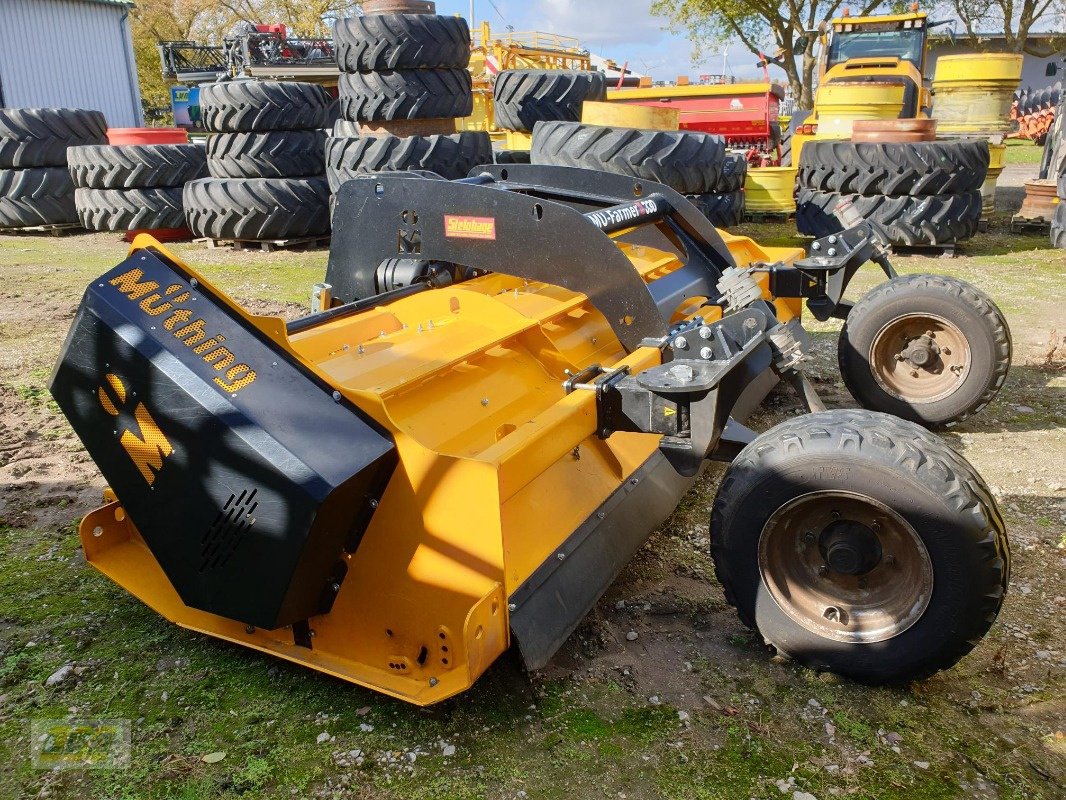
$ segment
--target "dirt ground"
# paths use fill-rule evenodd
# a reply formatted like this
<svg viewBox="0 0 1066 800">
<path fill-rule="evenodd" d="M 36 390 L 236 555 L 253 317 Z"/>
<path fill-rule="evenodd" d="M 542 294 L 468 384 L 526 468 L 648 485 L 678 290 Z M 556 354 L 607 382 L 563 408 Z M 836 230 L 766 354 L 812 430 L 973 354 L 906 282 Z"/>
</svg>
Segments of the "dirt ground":
<svg viewBox="0 0 1066 800">
<path fill-rule="evenodd" d="M 1060 798 L 1066 795 L 1066 294 L 1066 251 L 1051 250 L 1044 235 L 1011 235 L 1002 215 L 955 260 L 898 259 L 900 271 L 954 273 L 986 290 L 1005 310 L 1015 339 L 1014 367 L 1000 396 L 982 414 L 945 437 L 983 473 L 1006 517 L 1015 562 L 1004 611 L 986 639 L 957 668 L 905 689 L 869 689 L 770 658 L 723 600 L 708 553 L 708 512 L 722 469 L 714 467 L 614 584 L 593 613 L 544 671 L 528 677 L 505 659 L 465 696 L 426 711 L 168 625 L 85 565 L 75 534 L 77 520 L 99 502 L 103 480 L 47 394 L 46 383 L 86 283 L 121 260 L 125 247 L 112 235 L 0 238 L 0 755 L 0 797 L 647 798 Z M 324 271 L 325 253 L 233 253 L 180 245 L 175 249 L 257 312 L 298 316 L 310 286 Z M 30 768 L 28 720 L 69 717 L 131 719 L 133 756 L 126 770 L 52 773 Z M 830 407 L 852 406 L 835 364 L 836 324 L 812 325 L 817 346 L 813 377 Z M 760 431 L 800 411 L 795 397 L 779 390 L 751 424 Z M 1013 165 L 1004 175 L 1000 211 L 1020 203 L 1019 186 L 1033 168 Z M 790 241 L 789 226 L 747 226 L 741 232 L 764 241 Z M 868 269 L 855 287 L 858 294 L 878 282 Z"/>
</svg>

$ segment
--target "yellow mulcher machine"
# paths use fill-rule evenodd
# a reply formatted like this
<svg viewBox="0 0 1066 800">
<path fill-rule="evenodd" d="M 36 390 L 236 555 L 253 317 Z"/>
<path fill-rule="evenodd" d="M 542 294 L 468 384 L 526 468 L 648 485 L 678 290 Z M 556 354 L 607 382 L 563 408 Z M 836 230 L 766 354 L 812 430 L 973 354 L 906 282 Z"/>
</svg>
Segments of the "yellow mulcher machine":
<svg viewBox="0 0 1066 800">
<path fill-rule="evenodd" d="M 796 386 L 814 410 L 822 407 L 803 371 L 805 339 L 798 317 L 803 300 L 823 311 L 838 304 L 848 279 L 866 260 L 885 256 L 871 227 L 862 223 L 833 238 L 815 258 L 716 232 L 689 202 L 666 187 L 632 178 L 554 167 L 496 166 L 456 183 L 411 174 L 372 175 L 345 183 L 338 194 L 328 276 L 335 298 L 321 310 L 295 322 L 251 315 L 150 237 L 138 237 L 124 262 L 89 285 L 50 384 L 52 393 L 110 484 L 106 505 L 84 517 L 80 531 L 88 562 L 171 621 L 426 706 L 467 690 L 513 642 L 531 668 L 545 664 L 712 459 L 730 462 L 712 511 L 713 556 L 728 598 L 769 645 L 805 664 L 874 683 L 914 679 L 950 666 L 973 647 L 995 619 L 1005 591 L 1009 561 L 1003 523 L 990 492 L 967 462 L 920 426 L 884 414 L 850 409 L 804 414 L 757 436 L 740 422 L 780 377 Z"/>
</svg>

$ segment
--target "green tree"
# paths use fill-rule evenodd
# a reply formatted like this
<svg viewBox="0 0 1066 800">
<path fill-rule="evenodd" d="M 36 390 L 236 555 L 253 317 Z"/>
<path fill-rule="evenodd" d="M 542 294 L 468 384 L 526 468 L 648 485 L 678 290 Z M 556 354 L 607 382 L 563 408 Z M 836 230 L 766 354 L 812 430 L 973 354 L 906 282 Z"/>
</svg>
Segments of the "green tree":
<svg viewBox="0 0 1066 800">
<path fill-rule="evenodd" d="M 755 55 L 765 54 L 776 59 L 784 70 L 799 108 L 812 108 L 817 65 L 816 49 L 817 36 L 806 37 L 805 47 L 799 48 L 806 33 L 840 13 L 848 0 L 716 0 L 653 0 L 652 12 L 669 20 L 670 28 L 675 31 L 687 30 L 697 55 L 709 45 L 739 42 Z M 863 0 L 853 12 L 867 14 L 884 4 L 883 0 Z"/>
<path fill-rule="evenodd" d="M 945 4 L 947 13 L 953 13 L 961 21 L 967 38 L 976 50 L 982 49 L 979 33 L 1002 32 L 1010 52 L 1017 53 L 1028 53 L 1042 57 L 1052 56 L 1062 48 L 1062 41 L 1047 42 L 1030 39 L 1030 33 L 1042 23 L 1061 16 L 1066 10 L 1066 2 L 1062 0 L 950 0 Z"/>
</svg>

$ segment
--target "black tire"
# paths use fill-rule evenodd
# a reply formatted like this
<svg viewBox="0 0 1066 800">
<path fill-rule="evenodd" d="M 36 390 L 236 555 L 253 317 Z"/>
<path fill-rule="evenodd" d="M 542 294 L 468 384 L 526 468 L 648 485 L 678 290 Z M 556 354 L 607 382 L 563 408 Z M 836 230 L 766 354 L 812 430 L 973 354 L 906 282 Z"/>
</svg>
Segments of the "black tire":
<svg viewBox="0 0 1066 800">
<path fill-rule="evenodd" d="M 207 165 L 211 178 L 263 178 L 314 177 L 323 175 L 325 171 L 324 151 L 326 136 L 323 130 L 279 131 L 273 132 L 216 134 L 207 139 Z"/>
<path fill-rule="evenodd" d="M 715 192 L 719 194 L 737 192 L 743 190 L 747 174 L 748 164 L 743 154 L 733 153 L 726 153 L 723 160 L 721 175 Z"/>
<path fill-rule="evenodd" d="M 985 179 L 989 163 L 989 144 L 985 138 L 953 141 L 901 143 L 885 143 L 838 141 L 813 141 L 804 146 L 800 158 L 799 185 L 816 191 L 866 195 L 932 195 L 959 194 L 979 190 Z"/>
<path fill-rule="evenodd" d="M 939 246 L 970 239 L 976 234 L 981 213 L 981 193 L 976 191 L 963 194 L 919 197 L 904 196 L 900 197 L 844 195 L 800 189 L 797 199 L 796 223 L 799 234 L 821 237 L 840 232 L 843 228 L 832 212 L 844 199 L 849 200 L 862 218 L 879 223 L 893 244 L 901 246 Z"/>
<path fill-rule="evenodd" d="M 711 521 L 711 543 L 717 577 L 740 618 L 777 651 L 810 668 L 831 671 L 868 684 L 903 683 L 924 678 L 954 665 L 986 635 L 1001 607 L 1009 581 L 1010 557 L 1003 521 L 989 489 L 971 465 L 937 437 L 908 422 L 887 415 L 855 410 L 837 410 L 790 419 L 760 436 L 740 453 L 725 475 L 714 503 Z M 765 537 L 778 535 L 773 516 L 788 503 L 803 503 L 802 496 L 843 491 L 870 498 L 891 510 L 919 539 L 912 552 L 926 551 L 932 585 L 927 604 L 910 626 L 881 641 L 842 641 L 801 623 L 781 607 L 759 563 L 767 554 Z M 815 530 L 784 532 L 797 538 L 796 560 L 803 559 Z M 837 573 L 830 571 L 823 587 L 830 599 L 837 595 Z M 903 593 L 909 588 L 902 580 L 882 591 Z M 878 563 L 873 569 L 893 569 L 892 563 Z"/>
<path fill-rule="evenodd" d="M 509 70 L 500 73 L 497 77 L 494 89 L 495 122 L 498 127 L 515 131 L 532 132 L 537 122 L 558 121 L 578 122 L 581 118 L 582 104 L 586 101 L 606 101 L 606 79 L 604 73 L 560 70 Z"/>
<path fill-rule="evenodd" d="M 575 167 L 610 172 L 662 183 L 683 194 L 695 195 L 714 191 L 720 179 L 725 151 L 724 140 L 718 136 L 694 132 L 657 131 L 586 125 L 570 122 L 540 122 L 534 131 L 531 155 L 531 163 Z"/>
<path fill-rule="evenodd" d="M 267 240 L 326 235 L 330 229 L 329 190 L 326 178 L 286 179 L 204 179 L 186 184 L 183 197 L 187 224 L 195 236 L 217 239 Z"/>
<path fill-rule="evenodd" d="M 739 191 L 718 194 L 712 193 L 697 195 L 693 195 L 688 198 L 705 217 L 717 228 L 732 228 L 742 223 L 744 211 L 744 193 Z"/>
<path fill-rule="evenodd" d="M 74 185 L 66 168 L 62 167 L 51 168 L 0 169 L 0 228 L 16 228 L 77 222 L 78 218 L 74 201 Z"/>
<path fill-rule="evenodd" d="M 201 120 L 208 131 L 222 133 L 313 129 L 326 127 L 332 99 L 323 87 L 311 83 L 244 80 L 235 80 L 202 85 L 200 89 Z"/>
<path fill-rule="evenodd" d="M 493 158 L 493 163 L 498 164 L 531 164 L 531 155 L 529 150 L 510 150 L 502 149 L 494 151 Z"/>
<path fill-rule="evenodd" d="M 0 108 L 0 168 L 24 168 L 65 166 L 67 162 L 67 148 L 74 146 L 93 144 L 106 144 L 106 121 L 102 113 L 96 111 L 69 109 Z"/>
<path fill-rule="evenodd" d="M 339 66 L 342 71 L 351 73 L 407 69 L 467 68 L 471 55 L 471 37 L 469 27 L 465 19 L 455 16 L 407 14 L 376 14 L 338 20 L 334 30 L 334 41 Z"/>
<path fill-rule="evenodd" d="M 350 121 L 345 119 L 337 119 L 333 125 L 331 131 L 332 136 L 338 138 L 353 138 L 361 135 L 359 123 Z"/>
<path fill-rule="evenodd" d="M 367 73 L 341 73 L 339 83 L 342 114 L 346 119 L 356 121 L 384 121 L 418 119 L 456 118 L 469 116 L 473 112 L 472 76 L 466 69 L 426 69 L 422 70 L 398 70 Z"/>
<path fill-rule="evenodd" d="M 181 186 L 188 181 L 203 177 L 208 173 L 204 147 L 194 144 L 174 144 L 170 145 L 127 145 L 123 146 L 93 145 L 73 147 L 68 150 L 69 171 L 77 188 L 111 189 L 146 188 Z"/>
<path fill-rule="evenodd" d="M 844 382 L 852 396 L 865 408 L 890 414 L 933 428 L 951 427 L 979 412 L 995 398 L 1005 381 L 1011 364 L 1012 346 L 1010 331 L 1003 313 L 989 297 L 971 284 L 952 277 L 919 274 L 899 277 L 885 282 L 874 288 L 850 311 L 838 341 L 838 361 Z M 888 364 L 888 355 L 876 343 L 888 325 L 906 317 L 912 317 L 920 324 L 927 318 L 949 322 L 964 337 L 970 351 L 969 364 L 960 382 L 948 387 L 951 391 L 941 399 L 918 402 L 908 401 L 906 393 L 890 392 L 878 377 L 886 370 L 912 369 L 907 360 Z M 929 366 L 931 377 L 953 360 L 950 353 L 945 357 L 935 356 Z M 907 343 L 899 342 L 898 349 L 902 351 Z"/>
<path fill-rule="evenodd" d="M 78 188 L 75 193 L 75 202 L 80 222 L 85 229 L 100 231 L 123 231 L 185 228 L 181 186 L 168 188 L 128 189 L 106 189 Z"/>
<path fill-rule="evenodd" d="M 1056 206 L 1055 213 L 1050 226 L 1050 236 L 1052 245 L 1056 248 L 1061 249 L 1066 249 L 1066 203 L 1061 203 Z"/>
<path fill-rule="evenodd" d="M 433 172 L 448 180 L 465 178 L 475 166 L 492 163 L 491 139 L 486 132 L 462 132 L 451 135 L 439 135 L 422 137 L 368 136 L 353 138 L 329 138 L 326 145 L 326 172 L 332 192 L 336 192 L 343 182 L 361 174 L 395 171 L 422 170 Z"/>
<path fill-rule="evenodd" d="M 792 143 L 793 131 L 790 129 L 782 131 L 780 147 L 780 160 L 779 165 L 783 167 L 792 166 Z"/>
</svg>

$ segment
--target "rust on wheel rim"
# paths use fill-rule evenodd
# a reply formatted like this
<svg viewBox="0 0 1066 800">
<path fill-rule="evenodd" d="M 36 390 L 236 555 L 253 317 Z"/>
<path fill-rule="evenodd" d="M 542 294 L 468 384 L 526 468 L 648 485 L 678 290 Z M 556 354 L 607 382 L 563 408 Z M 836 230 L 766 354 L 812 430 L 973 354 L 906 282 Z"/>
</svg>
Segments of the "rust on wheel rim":
<svg viewBox="0 0 1066 800">
<path fill-rule="evenodd" d="M 792 620 L 817 635 L 844 642 L 865 644 L 883 641 L 899 635 L 916 623 L 929 605 L 933 588 L 933 573 L 929 555 L 920 537 L 902 517 L 879 501 L 861 494 L 843 491 L 821 491 L 800 496 L 779 507 L 765 524 L 759 539 L 759 567 L 763 583 L 780 609 Z"/>
<path fill-rule="evenodd" d="M 868 361 L 874 378 L 884 391 L 898 399 L 911 404 L 919 404 L 936 402 L 950 395 L 963 383 L 969 372 L 971 364 L 971 349 L 965 336 L 956 325 L 935 314 L 905 314 L 888 322 L 877 334 L 871 346 Z"/>
</svg>

